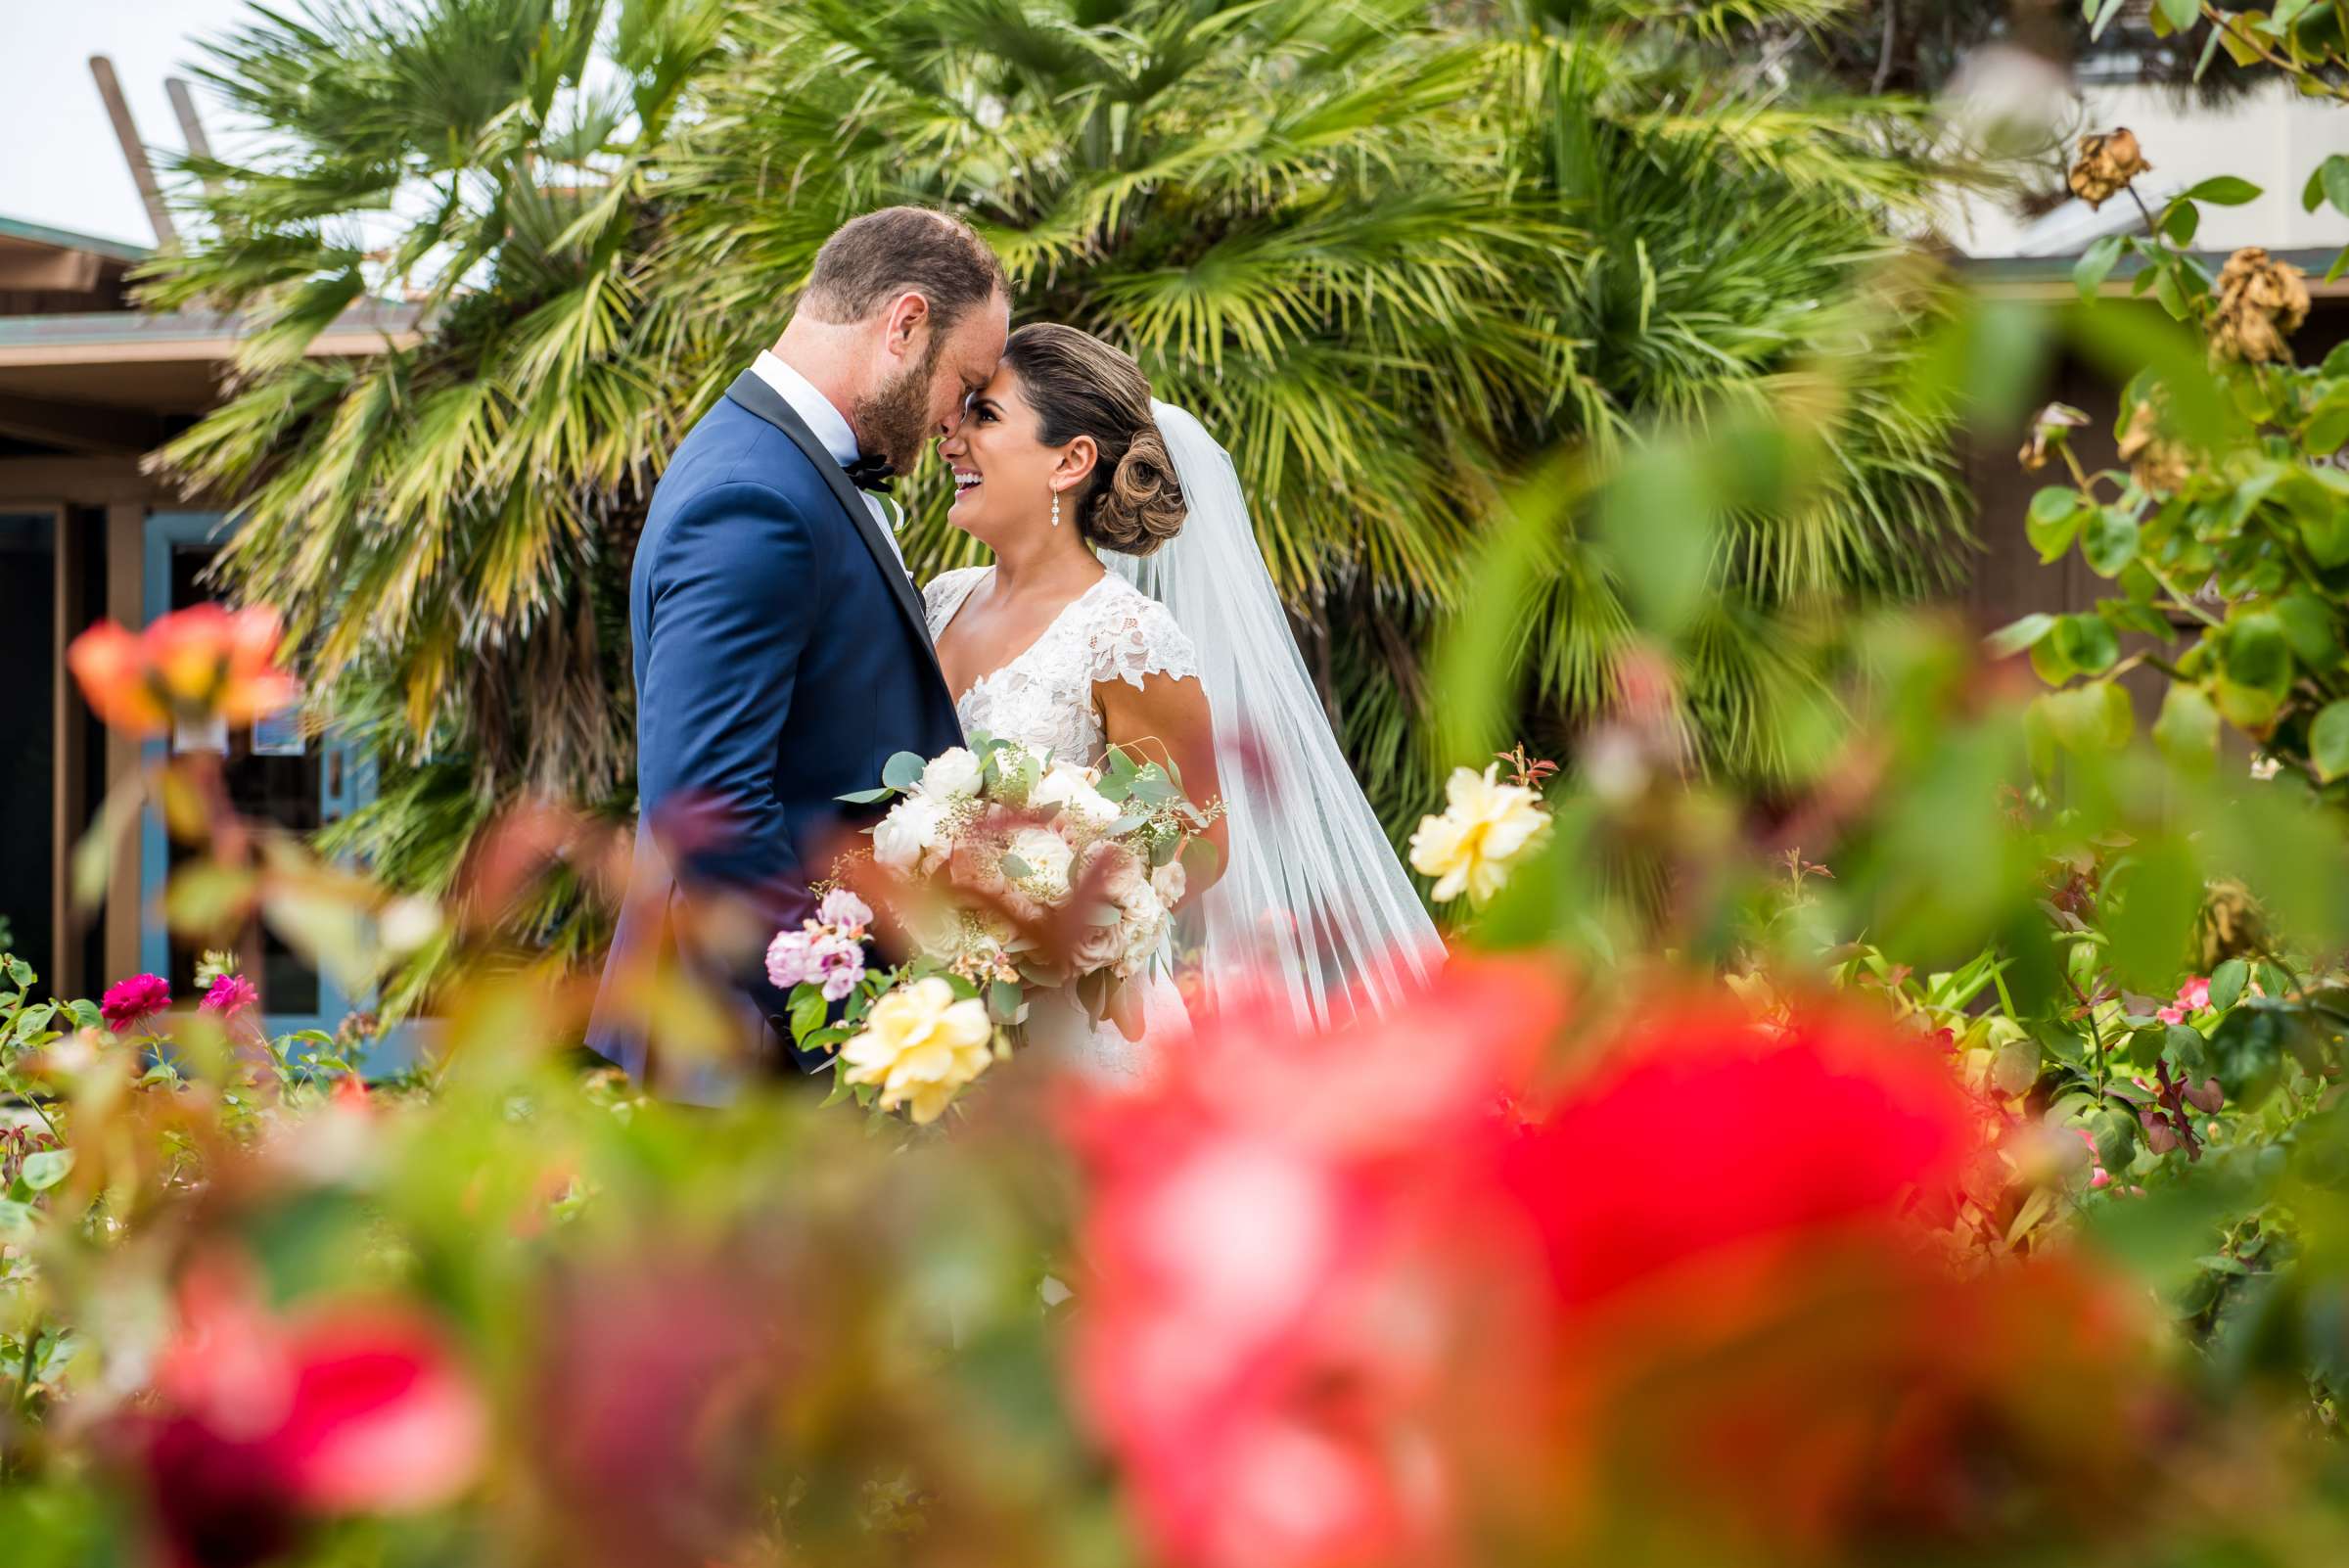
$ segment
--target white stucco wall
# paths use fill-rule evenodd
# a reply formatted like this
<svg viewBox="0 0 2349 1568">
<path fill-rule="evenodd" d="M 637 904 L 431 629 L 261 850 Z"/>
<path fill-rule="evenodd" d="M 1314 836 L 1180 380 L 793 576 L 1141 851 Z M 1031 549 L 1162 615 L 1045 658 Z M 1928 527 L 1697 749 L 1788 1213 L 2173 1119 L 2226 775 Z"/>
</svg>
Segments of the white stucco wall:
<svg viewBox="0 0 2349 1568">
<path fill-rule="evenodd" d="M 2206 108 L 2164 90 L 2133 84 L 2087 84 L 2073 115 L 2089 132 L 2125 126 L 2135 133 L 2153 171 L 2139 182 L 2140 191 L 2155 210 L 2171 197 L 2214 175 L 2234 174 L 2264 188 L 2260 199 L 2240 208 L 2204 207 L 2196 250 L 2227 251 L 2253 244 L 2280 251 L 2349 246 L 2349 218 L 2326 206 L 2313 214 L 2302 211 L 2299 196 L 2311 172 L 2331 153 L 2349 154 L 2349 106 L 2302 98 L 2279 83 L 2230 104 Z M 2142 223 L 2126 198 L 2108 203 L 2096 213 L 2076 199 L 2034 220 L 2024 221 L 1988 204 L 1973 204 L 1948 235 L 1967 254 L 1981 258 L 2075 254 L 2099 235 Z"/>
</svg>

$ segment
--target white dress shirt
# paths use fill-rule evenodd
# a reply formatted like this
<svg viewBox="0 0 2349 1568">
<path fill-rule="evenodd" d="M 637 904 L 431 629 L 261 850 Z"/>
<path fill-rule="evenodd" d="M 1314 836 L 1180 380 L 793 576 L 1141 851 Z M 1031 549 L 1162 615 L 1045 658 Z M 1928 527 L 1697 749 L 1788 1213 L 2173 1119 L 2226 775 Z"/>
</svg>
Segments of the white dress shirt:
<svg viewBox="0 0 2349 1568">
<path fill-rule="evenodd" d="M 802 374 L 768 350 L 762 350 L 751 369 L 785 400 L 843 470 L 857 460 L 861 453 L 854 432 L 844 414 Z M 859 489 L 860 496 L 879 525 L 902 570 L 905 564 L 895 534 L 901 513 L 882 493 Z"/>
</svg>

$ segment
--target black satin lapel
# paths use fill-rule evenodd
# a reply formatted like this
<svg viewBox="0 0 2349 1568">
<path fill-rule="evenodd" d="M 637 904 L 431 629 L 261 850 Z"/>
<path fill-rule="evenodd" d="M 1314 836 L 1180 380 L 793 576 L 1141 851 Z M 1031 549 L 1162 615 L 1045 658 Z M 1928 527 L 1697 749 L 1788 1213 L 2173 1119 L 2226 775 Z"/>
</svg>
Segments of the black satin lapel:
<svg viewBox="0 0 2349 1568">
<path fill-rule="evenodd" d="M 923 604 L 896 551 L 843 469 L 781 395 L 754 372 L 744 371 L 725 395 L 787 435 L 808 458 L 834 493 L 895 595 L 943 692 L 946 689 L 929 634 Z"/>
</svg>

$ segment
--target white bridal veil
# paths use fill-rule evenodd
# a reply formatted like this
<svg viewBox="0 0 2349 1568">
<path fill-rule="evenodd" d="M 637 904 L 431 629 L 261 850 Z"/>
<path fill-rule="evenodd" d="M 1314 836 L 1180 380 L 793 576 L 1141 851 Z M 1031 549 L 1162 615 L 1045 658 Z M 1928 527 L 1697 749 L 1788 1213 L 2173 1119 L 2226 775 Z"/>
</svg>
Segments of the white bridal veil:
<svg viewBox="0 0 2349 1568">
<path fill-rule="evenodd" d="M 1441 941 L 1342 753 L 1306 669 L 1257 541 L 1239 479 L 1228 453 L 1188 411 L 1158 401 L 1152 407 L 1189 512 L 1180 533 L 1153 555 L 1138 558 L 1104 552 L 1106 565 L 1164 605 L 1194 643 L 1214 720 L 1221 792 L 1228 811 L 1229 858 L 1222 878 L 1203 896 L 1206 971 L 1212 983 L 1250 971 L 1287 993 L 1299 1024 L 1317 1027 L 1346 1020 L 1359 1001 L 1382 1010 L 1431 974 L 1442 958 Z"/>
</svg>

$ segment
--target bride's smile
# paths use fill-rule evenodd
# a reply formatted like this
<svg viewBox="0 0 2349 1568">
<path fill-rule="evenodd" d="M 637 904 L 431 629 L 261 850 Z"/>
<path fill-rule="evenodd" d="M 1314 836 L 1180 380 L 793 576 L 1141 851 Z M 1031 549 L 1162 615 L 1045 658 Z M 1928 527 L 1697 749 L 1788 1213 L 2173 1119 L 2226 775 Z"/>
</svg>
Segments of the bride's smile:
<svg viewBox="0 0 2349 1568">
<path fill-rule="evenodd" d="M 959 422 L 939 443 L 939 455 L 952 472 L 957 494 L 947 516 L 953 524 L 996 548 L 1029 529 L 1048 528 L 1056 495 L 1066 512 L 1098 456 L 1097 442 L 1087 434 L 1055 445 L 1041 439 L 1040 420 L 1016 375 L 1004 367 L 967 400 Z"/>
</svg>

